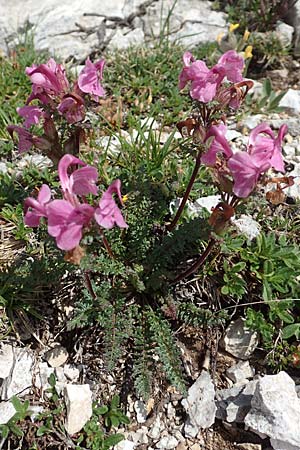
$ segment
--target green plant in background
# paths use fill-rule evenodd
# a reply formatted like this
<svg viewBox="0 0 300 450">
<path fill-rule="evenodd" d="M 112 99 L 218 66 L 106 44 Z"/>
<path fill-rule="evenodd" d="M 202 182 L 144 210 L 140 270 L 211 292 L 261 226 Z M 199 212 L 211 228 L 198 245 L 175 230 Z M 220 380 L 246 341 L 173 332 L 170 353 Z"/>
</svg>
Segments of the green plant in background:
<svg viewBox="0 0 300 450">
<path fill-rule="evenodd" d="M 245 105 L 246 112 L 249 111 L 253 114 L 266 113 L 279 112 L 284 111 L 285 108 L 279 106 L 280 101 L 286 93 L 286 90 L 279 93 L 275 92 L 272 87 L 272 84 L 269 78 L 266 78 L 262 84 L 262 91 L 260 95 L 255 96 L 250 93 L 246 96 Z"/>
<path fill-rule="evenodd" d="M 28 417 L 32 414 L 29 408 L 29 400 L 25 400 L 23 403 L 15 396 L 11 397 L 11 402 L 15 408 L 16 412 L 12 418 L 5 424 L 0 425 L 0 434 L 2 438 L 4 443 L 7 438 L 8 438 L 10 433 L 11 433 L 17 437 L 23 437 L 23 432 L 21 423 Z"/>
</svg>

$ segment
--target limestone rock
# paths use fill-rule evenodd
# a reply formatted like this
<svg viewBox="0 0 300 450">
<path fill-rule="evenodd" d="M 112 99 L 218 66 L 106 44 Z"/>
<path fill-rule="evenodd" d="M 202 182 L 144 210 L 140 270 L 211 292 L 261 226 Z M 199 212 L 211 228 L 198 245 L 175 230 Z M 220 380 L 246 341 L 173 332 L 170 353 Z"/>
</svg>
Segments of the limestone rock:
<svg viewBox="0 0 300 450">
<path fill-rule="evenodd" d="M 176 449 L 176 447 L 178 444 L 178 440 L 173 436 L 169 434 L 166 434 L 168 435 L 163 436 L 156 445 L 157 450 L 158 449 L 165 450 L 169 450 Z"/>
<path fill-rule="evenodd" d="M 8 402 L 0 402 L 0 425 L 5 424 L 15 415 L 16 411 L 13 405 L 10 401 L 6 401 Z"/>
<path fill-rule="evenodd" d="M 143 423 L 146 421 L 148 413 L 145 405 L 143 401 L 139 400 L 137 400 L 134 405 L 134 408 L 136 412 L 137 422 L 139 423 Z"/>
<path fill-rule="evenodd" d="M 13 368 L 15 351 L 12 345 L 7 344 L 3 344 L 1 347 L 0 352 L 0 377 L 3 379 L 7 378 L 10 374 Z"/>
<path fill-rule="evenodd" d="M 247 327 L 243 318 L 238 318 L 238 319 L 230 323 L 225 333 L 223 340 L 225 350 L 232 355 L 238 358 L 243 360 L 247 359 L 251 356 L 258 344 L 258 337 L 257 333 L 251 330 Z"/>
<path fill-rule="evenodd" d="M 222 420 L 224 420 L 230 423 L 235 422 L 239 423 L 243 423 L 246 415 L 247 415 L 251 408 L 251 404 L 252 398 L 256 388 L 257 380 L 253 380 L 244 385 L 237 386 L 235 385 L 231 388 L 217 391 L 217 410 L 216 417 Z"/>
<path fill-rule="evenodd" d="M 48 351 L 44 354 L 44 358 L 48 363 L 50 366 L 54 368 L 62 366 L 67 360 L 69 355 L 67 351 L 64 347 L 60 345 L 56 345 L 56 346 Z"/>
<path fill-rule="evenodd" d="M 259 235 L 261 231 L 261 227 L 257 221 L 256 221 L 250 216 L 243 214 L 238 218 L 233 217 L 230 222 L 235 226 L 239 233 L 244 234 L 249 240 L 253 240 L 255 238 Z"/>
<path fill-rule="evenodd" d="M 236 384 L 244 384 L 246 383 L 248 379 L 252 378 L 254 375 L 254 370 L 250 365 L 248 361 L 240 361 L 234 365 L 226 370 L 226 373 L 229 378 Z"/>
<path fill-rule="evenodd" d="M 282 107 L 288 108 L 291 112 L 295 114 L 299 114 L 300 112 L 300 91 L 298 90 L 292 89 L 288 89 L 288 90 L 279 103 L 279 106 Z"/>
<path fill-rule="evenodd" d="M 187 437 L 195 437 L 202 427 L 205 429 L 209 427 L 214 423 L 216 411 L 216 407 L 214 399 L 215 393 L 214 385 L 208 372 L 203 371 L 195 382 L 189 389 L 187 398 L 182 400 L 182 404 L 187 414 L 188 418 L 185 424 L 184 430 Z"/>
<path fill-rule="evenodd" d="M 80 431 L 92 415 L 92 395 L 89 384 L 81 385 L 77 385 L 67 384 L 64 391 L 64 395 L 67 411 L 67 415 L 65 427 L 68 433 L 71 435 Z"/>
<path fill-rule="evenodd" d="M 135 46 L 142 45 L 144 41 L 144 33 L 142 29 L 138 28 L 139 29 L 132 30 L 128 30 L 126 34 L 120 30 L 117 30 L 110 41 L 109 46 L 108 44 L 108 49 L 112 49 L 116 48 L 121 49 L 125 49 L 129 47 Z"/>
<path fill-rule="evenodd" d="M 160 0 L 154 3 L 147 8 L 147 15 L 143 17 L 144 25 L 144 29 L 146 36 L 160 36 L 163 31 L 163 26 L 167 24 L 168 30 L 170 34 L 170 39 L 174 41 L 180 41 L 183 45 L 194 46 L 202 42 L 214 41 L 220 32 L 227 32 L 226 15 L 221 12 L 212 11 L 210 2 L 206 1 L 192 0 L 178 0 L 173 8 L 174 0 Z M 168 20 L 168 14 L 172 8 L 172 13 Z"/>
<path fill-rule="evenodd" d="M 267 375 L 259 380 L 256 387 L 251 403 L 251 409 L 245 418 L 245 425 L 249 427 L 255 432 L 260 435 L 262 434 L 270 437 L 271 446 L 276 450 L 299 450 L 300 446 L 300 400 L 297 396 L 294 382 L 288 374 L 284 372 L 280 372 L 276 375 Z"/>
<path fill-rule="evenodd" d="M 10 368 L 8 377 L 4 379 L 1 388 L 1 399 L 6 400 L 10 399 L 13 395 L 25 395 L 32 384 L 32 375 L 31 371 L 33 364 L 33 359 L 31 353 L 25 349 L 15 347 L 11 346 L 11 351 L 6 347 L 7 355 L 7 362 Z M 10 357 L 11 353 L 13 356 L 13 363 L 11 366 L 11 361 Z M 7 375 L 7 370 L 3 372 Z"/>
</svg>

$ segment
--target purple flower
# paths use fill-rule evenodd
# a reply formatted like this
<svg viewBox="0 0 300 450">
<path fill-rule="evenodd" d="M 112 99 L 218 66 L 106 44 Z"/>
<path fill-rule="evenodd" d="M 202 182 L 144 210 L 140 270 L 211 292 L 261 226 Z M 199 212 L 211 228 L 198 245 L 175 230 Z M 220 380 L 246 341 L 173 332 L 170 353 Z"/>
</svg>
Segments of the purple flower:
<svg viewBox="0 0 300 450">
<path fill-rule="evenodd" d="M 238 54 L 235 50 L 229 50 L 221 56 L 218 61 L 218 65 L 224 66 L 226 76 L 228 80 L 235 83 L 243 80 L 242 72 L 244 67 L 244 61 L 243 57 Z"/>
<path fill-rule="evenodd" d="M 55 237 L 57 246 L 62 250 L 66 250 L 66 251 L 74 249 L 79 244 L 82 237 L 82 231 L 83 227 L 88 225 L 94 214 L 94 208 L 87 204 L 81 204 L 74 206 L 69 202 L 65 200 L 54 200 L 46 206 L 48 221 L 48 232 L 51 236 Z"/>
<path fill-rule="evenodd" d="M 85 112 L 84 103 L 83 99 L 79 96 L 75 94 L 67 94 L 63 99 L 57 108 L 60 114 L 64 115 L 70 124 L 78 122 L 83 120 L 85 116 Z"/>
<path fill-rule="evenodd" d="M 31 149 L 32 145 L 39 149 L 47 151 L 51 149 L 51 143 L 46 139 L 42 137 L 35 136 L 28 131 L 24 128 L 17 126 L 12 125 L 7 127 L 7 131 L 11 134 L 12 139 L 15 131 L 17 133 L 19 138 L 18 147 L 19 152 L 22 153 Z"/>
<path fill-rule="evenodd" d="M 234 180 L 234 184 L 233 191 L 236 196 L 243 198 L 248 197 L 249 195 L 255 187 L 261 174 L 267 171 L 271 167 L 270 160 L 261 161 L 261 163 L 254 158 L 246 152 L 237 152 L 228 162 L 228 166 L 232 174 Z"/>
<path fill-rule="evenodd" d="M 25 72 L 30 78 L 33 84 L 32 89 L 34 94 L 39 94 L 44 93 L 52 95 L 62 95 L 68 91 L 69 87 L 69 83 L 66 77 L 64 68 L 59 64 L 55 64 L 57 63 L 51 57 L 46 64 L 42 64 L 38 66 L 34 65 L 26 68 Z"/>
<path fill-rule="evenodd" d="M 122 199 L 120 190 L 121 186 L 121 183 L 119 179 L 115 180 L 103 194 L 101 198 L 99 203 L 99 207 L 95 211 L 95 219 L 99 225 L 103 227 L 108 229 L 112 228 L 115 224 L 121 228 L 127 228 L 128 226 L 124 220 L 123 216 L 114 199 L 112 194 L 115 193 L 117 194 L 121 204 L 122 204 Z"/>
<path fill-rule="evenodd" d="M 232 174 L 234 181 L 233 191 L 238 197 L 245 198 L 252 192 L 261 174 L 266 172 L 271 167 L 279 171 L 284 172 L 284 165 L 281 150 L 282 140 L 287 131 L 287 125 L 282 125 L 276 138 L 272 130 L 266 123 L 263 123 L 253 129 L 249 136 L 249 140 L 246 152 L 237 151 L 228 161 L 228 167 Z"/>
<path fill-rule="evenodd" d="M 34 106 L 30 106 L 18 107 L 17 110 L 18 114 L 25 119 L 24 123 L 24 127 L 29 128 L 31 125 L 38 124 L 40 119 L 43 115 L 43 111 L 37 106 L 33 105 Z"/>
<path fill-rule="evenodd" d="M 104 96 L 105 92 L 103 88 L 100 83 L 102 79 L 103 75 L 103 71 L 105 63 L 105 60 L 100 60 L 94 64 L 88 58 L 85 63 L 85 67 L 81 72 L 78 78 L 78 86 L 82 92 L 87 93 L 93 94 L 95 100 L 98 100 L 98 97 Z"/>
<path fill-rule="evenodd" d="M 38 227 L 40 223 L 40 219 L 43 217 L 47 217 L 46 206 L 50 201 L 51 197 L 51 192 L 49 186 L 45 184 L 43 184 L 39 191 L 38 195 L 37 200 L 31 197 L 27 198 L 25 201 L 25 210 L 24 208 L 25 213 L 24 222 L 27 226 L 32 227 Z"/>
<path fill-rule="evenodd" d="M 96 195 L 98 191 L 96 184 L 98 177 L 97 169 L 91 166 L 87 166 L 84 162 L 77 158 L 69 154 L 65 154 L 60 160 L 58 166 L 58 172 L 61 185 L 65 198 L 72 202 L 73 195 L 86 195 L 90 193 Z M 72 172 L 70 176 L 68 174 L 69 167 L 73 165 L 80 165 L 85 166 Z M 76 198 L 75 199 L 75 203 L 77 203 Z"/>
<path fill-rule="evenodd" d="M 214 138 L 207 152 L 202 155 L 201 160 L 202 163 L 208 166 L 214 166 L 216 162 L 216 157 L 218 153 L 223 153 L 227 159 L 231 157 L 233 153 L 225 137 L 227 129 L 223 123 L 218 125 L 214 125 L 210 127 L 206 135 L 205 139 L 206 141 L 213 136 Z"/>
<path fill-rule="evenodd" d="M 179 76 L 179 89 L 184 88 L 187 83 L 191 82 L 190 94 L 192 98 L 205 103 L 209 102 L 213 100 L 225 76 L 230 82 L 238 82 L 243 80 L 242 73 L 244 62 L 243 58 L 233 50 L 227 52 L 219 59 L 218 63 L 209 70 L 204 62 L 200 60 L 195 60 L 190 52 L 185 52 L 183 56 L 184 67 Z"/>
</svg>

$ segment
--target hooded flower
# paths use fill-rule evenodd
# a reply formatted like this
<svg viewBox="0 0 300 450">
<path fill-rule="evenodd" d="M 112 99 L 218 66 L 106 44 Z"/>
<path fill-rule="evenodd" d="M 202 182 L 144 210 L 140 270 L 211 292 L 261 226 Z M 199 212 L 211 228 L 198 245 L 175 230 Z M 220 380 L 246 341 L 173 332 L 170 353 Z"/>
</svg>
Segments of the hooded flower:
<svg viewBox="0 0 300 450">
<path fill-rule="evenodd" d="M 31 149 L 32 145 L 39 149 L 47 151 L 51 149 L 51 144 L 46 138 L 42 137 L 35 136 L 24 128 L 17 126 L 12 125 L 7 127 L 7 131 L 11 134 L 12 139 L 15 131 L 17 133 L 19 138 L 18 147 L 19 152 L 22 153 Z"/>
<path fill-rule="evenodd" d="M 38 124 L 40 119 L 43 115 L 43 111 L 37 106 L 33 105 L 32 106 L 28 106 L 20 107 L 17 108 L 17 112 L 20 116 L 24 118 L 25 120 L 23 125 L 28 129 L 31 125 Z"/>
<path fill-rule="evenodd" d="M 95 219 L 99 225 L 105 228 L 109 229 L 116 225 L 121 228 L 127 228 L 128 226 L 124 220 L 123 216 L 114 199 L 112 194 L 116 193 L 118 197 L 121 204 L 122 204 L 122 199 L 120 190 L 121 186 L 120 180 L 115 180 L 103 194 L 101 198 L 99 203 L 99 207 L 95 211 Z"/>
<path fill-rule="evenodd" d="M 42 64 L 38 66 L 34 65 L 26 68 L 25 72 L 30 78 L 33 85 L 32 88 L 33 94 L 38 95 L 44 93 L 51 95 L 62 95 L 68 91 L 69 87 L 69 83 L 66 77 L 64 68 L 60 64 L 56 64 L 54 59 L 50 58 L 46 64 Z"/>
<path fill-rule="evenodd" d="M 216 157 L 218 153 L 223 153 L 227 159 L 231 157 L 233 153 L 228 142 L 225 137 L 227 129 L 223 123 L 218 125 L 214 125 L 210 127 L 206 135 L 206 142 L 209 138 L 214 137 L 214 138 L 208 150 L 201 158 L 202 163 L 208 166 L 214 166 L 216 162 Z"/>
<path fill-rule="evenodd" d="M 195 60 L 190 52 L 185 52 L 183 56 L 184 67 L 179 76 L 179 89 L 183 89 L 188 82 L 191 82 L 190 94 L 192 98 L 205 103 L 212 101 L 225 76 L 230 82 L 238 82 L 243 80 L 242 73 L 244 62 L 243 58 L 239 55 L 234 50 L 230 50 L 221 57 L 216 65 L 209 69 L 203 61 L 199 60 Z"/>
<path fill-rule="evenodd" d="M 37 199 L 30 197 L 25 200 L 25 213 L 24 222 L 27 226 L 32 227 L 38 227 L 40 223 L 40 219 L 43 217 L 47 217 L 46 205 L 50 202 L 51 196 L 51 192 L 49 186 L 45 184 L 43 184 L 39 191 Z"/>
<path fill-rule="evenodd" d="M 48 232 L 51 236 L 55 237 L 58 248 L 68 251 L 73 249 L 79 245 L 82 236 L 82 231 L 83 227 L 88 225 L 94 214 L 94 208 L 87 204 L 81 204 L 74 206 L 69 202 L 65 200 L 54 200 L 46 206 L 48 221 Z"/>
<path fill-rule="evenodd" d="M 239 197 L 246 198 L 254 188 L 261 174 L 266 172 L 271 167 L 278 171 L 284 172 L 284 164 L 281 151 L 282 141 L 287 131 L 287 125 L 281 125 L 277 138 L 271 129 L 266 123 L 263 123 L 253 129 L 249 136 L 249 140 L 246 152 L 237 152 L 228 160 L 228 167 L 233 175 L 234 183 L 233 192 Z"/>
<path fill-rule="evenodd" d="M 70 124 L 78 122 L 83 120 L 85 116 L 85 110 L 84 103 L 83 99 L 79 96 L 75 94 L 67 94 L 63 99 L 57 108 L 60 114 L 64 116 Z"/>
<path fill-rule="evenodd" d="M 98 178 L 98 174 L 96 168 L 87 165 L 81 160 L 69 154 L 65 154 L 60 160 L 58 166 L 58 172 L 61 185 L 65 198 L 71 202 L 72 196 L 81 195 L 87 195 L 90 193 L 95 195 L 99 192 L 96 183 Z M 70 176 L 68 174 L 68 169 L 73 165 L 80 165 L 85 167 L 77 169 L 72 172 Z"/>
<path fill-rule="evenodd" d="M 81 72 L 78 78 L 78 85 L 81 91 L 85 93 L 89 93 L 93 95 L 95 100 L 97 100 L 99 96 L 101 97 L 105 95 L 105 92 L 100 82 L 101 82 L 103 75 L 103 71 L 105 63 L 105 60 L 100 60 L 94 64 L 93 64 L 88 57 L 86 61 L 84 69 Z"/>
</svg>

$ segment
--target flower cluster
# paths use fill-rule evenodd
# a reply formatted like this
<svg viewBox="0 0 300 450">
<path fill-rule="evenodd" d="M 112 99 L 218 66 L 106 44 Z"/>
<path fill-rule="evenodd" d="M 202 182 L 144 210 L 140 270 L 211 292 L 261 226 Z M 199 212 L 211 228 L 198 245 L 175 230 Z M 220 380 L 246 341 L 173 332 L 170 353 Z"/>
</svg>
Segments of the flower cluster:
<svg viewBox="0 0 300 450">
<path fill-rule="evenodd" d="M 195 60 L 193 56 L 190 52 L 185 52 L 183 56 L 184 67 L 181 72 L 179 78 L 179 89 L 183 89 L 190 82 L 190 94 L 193 99 L 205 103 L 225 98 L 227 90 L 227 86 L 224 85 L 223 81 L 226 80 L 233 83 L 238 83 L 244 81 L 242 74 L 244 66 L 244 59 L 235 50 L 229 50 L 220 57 L 217 64 L 210 69 L 209 70 L 204 61 L 200 60 Z M 236 101 L 234 96 L 228 100 L 229 106 L 235 108 L 239 108 L 239 102 Z"/>
<path fill-rule="evenodd" d="M 209 128 L 205 139 L 214 138 L 208 150 L 201 158 L 201 162 L 208 166 L 215 167 L 219 173 L 230 175 L 234 182 L 233 188 L 233 192 L 237 197 L 244 198 L 248 197 L 255 187 L 261 175 L 265 173 L 268 169 L 272 168 L 280 172 L 284 172 L 284 164 L 281 149 L 283 139 L 287 131 L 287 126 L 283 125 L 280 127 L 277 138 L 267 123 L 262 123 L 253 129 L 250 134 L 248 143 L 245 151 L 239 151 L 233 152 L 225 136 L 227 130 L 225 124 L 214 125 Z M 222 153 L 222 161 L 218 157 Z"/>
<path fill-rule="evenodd" d="M 93 219 L 103 228 L 109 229 L 116 225 L 121 228 L 126 228 L 127 226 L 122 214 L 113 197 L 114 192 L 118 197 L 122 205 L 122 199 L 120 190 L 121 186 L 120 180 L 115 180 L 103 194 L 97 206 L 94 207 L 87 203 L 85 196 L 89 194 L 97 195 L 98 191 L 96 184 L 98 177 L 97 171 L 94 167 L 86 165 L 83 161 L 69 154 L 65 154 L 61 159 L 58 166 L 58 173 L 62 191 L 63 199 L 59 199 L 51 200 L 51 192 L 48 185 L 43 184 L 39 192 L 37 199 L 30 197 L 25 200 L 25 224 L 31 227 L 38 227 L 40 223 L 40 219 L 44 217 L 48 220 L 48 233 L 55 238 L 58 248 L 68 251 L 72 250 L 78 246 L 82 238 L 84 229 L 88 227 Z M 79 166 L 83 166 L 76 169 L 69 174 L 69 169 L 73 166 Z"/>
<path fill-rule="evenodd" d="M 46 64 L 34 65 L 26 68 L 26 73 L 30 79 L 32 84 L 32 91 L 26 102 L 26 105 L 17 109 L 18 114 L 24 119 L 23 126 L 9 126 L 8 129 L 12 137 L 16 132 L 19 138 L 18 145 L 19 152 L 27 151 L 33 146 L 40 150 L 44 151 L 57 162 L 65 152 L 61 149 L 60 134 L 56 127 L 56 123 L 59 123 L 62 119 L 68 125 L 77 124 L 84 120 L 86 112 L 86 103 L 89 95 L 92 100 L 97 101 L 99 97 L 104 96 L 105 92 L 101 84 L 105 62 L 103 59 L 93 64 L 88 58 L 85 63 L 85 66 L 79 75 L 78 80 L 71 86 L 66 76 L 65 69 L 51 58 Z M 43 128 L 43 133 L 40 137 L 35 135 L 30 131 L 31 126 L 40 124 L 42 122 Z"/>
</svg>

